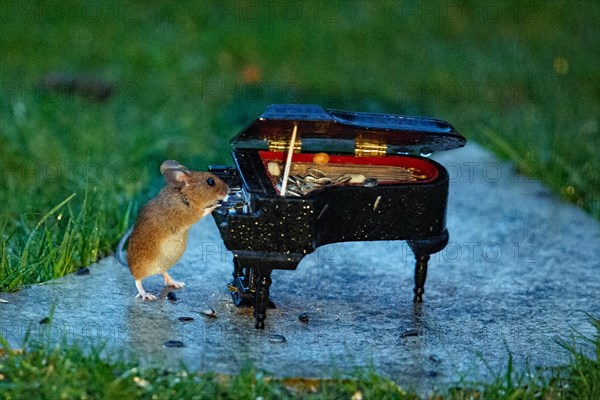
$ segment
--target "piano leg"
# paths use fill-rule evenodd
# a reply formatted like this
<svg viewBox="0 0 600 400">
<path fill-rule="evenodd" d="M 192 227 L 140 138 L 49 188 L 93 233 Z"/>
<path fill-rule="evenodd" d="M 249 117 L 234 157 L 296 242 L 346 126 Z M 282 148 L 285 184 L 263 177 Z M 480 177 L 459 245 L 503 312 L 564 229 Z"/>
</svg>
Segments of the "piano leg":
<svg viewBox="0 0 600 400">
<path fill-rule="evenodd" d="M 423 301 L 422 297 L 424 293 L 424 287 L 426 279 L 427 273 L 427 265 L 430 255 L 428 254 L 415 255 L 416 261 L 415 272 L 414 277 L 415 285 L 414 292 L 415 296 L 414 297 L 413 302 L 417 303 L 421 303 Z"/>
<path fill-rule="evenodd" d="M 441 234 L 430 238 L 417 240 L 409 240 L 408 243 L 415 255 L 416 260 L 414 280 L 415 282 L 414 294 L 415 294 L 413 301 L 416 303 L 420 303 L 423 301 L 424 287 L 427 275 L 428 262 L 430 258 L 430 255 L 440 251 L 447 245 L 449 238 L 448 231 L 444 230 Z"/>
<path fill-rule="evenodd" d="M 258 275 L 256 293 L 256 299 L 254 308 L 255 326 L 256 329 L 264 329 L 267 309 L 269 305 L 269 294 L 271 283 L 272 285 L 271 274 L 272 270 L 267 268 L 258 268 Z"/>
</svg>

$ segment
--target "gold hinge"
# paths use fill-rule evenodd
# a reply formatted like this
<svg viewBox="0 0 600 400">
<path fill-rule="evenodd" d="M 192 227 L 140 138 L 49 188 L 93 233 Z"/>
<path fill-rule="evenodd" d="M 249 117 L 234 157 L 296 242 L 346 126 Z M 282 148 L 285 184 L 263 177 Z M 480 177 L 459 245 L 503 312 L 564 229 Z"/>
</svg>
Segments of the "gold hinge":
<svg viewBox="0 0 600 400">
<path fill-rule="evenodd" d="M 385 156 L 387 153 L 387 146 L 385 142 L 372 138 L 367 138 L 361 135 L 358 135 L 355 140 L 355 156 L 359 157 L 380 156 Z"/>
<path fill-rule="evenodd" d="M 273 139 L 268 139 L 268 145 L 269 151 L 274 152 L 287 152 L 289 148 L 290 142 L 289 138 L 275 138 Z M 294 144 L 294 153 L 301 153 L 301 142 L 300 138 L 297 138 Z"/>
</svg>

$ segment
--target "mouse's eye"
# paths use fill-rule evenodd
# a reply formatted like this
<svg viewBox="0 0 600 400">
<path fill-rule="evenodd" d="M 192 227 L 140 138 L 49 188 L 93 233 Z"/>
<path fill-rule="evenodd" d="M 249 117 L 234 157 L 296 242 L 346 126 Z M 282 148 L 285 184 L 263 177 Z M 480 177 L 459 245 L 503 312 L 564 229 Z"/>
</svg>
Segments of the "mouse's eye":
<svg viewBox="0 0 600 400">
<path fill-rule="evenodd" d="M 209 186 L 214 186 L 215 184 L 215 182 L 213 178 L 211 177 L 207 179 L 206 182 Z"/>
</svg>

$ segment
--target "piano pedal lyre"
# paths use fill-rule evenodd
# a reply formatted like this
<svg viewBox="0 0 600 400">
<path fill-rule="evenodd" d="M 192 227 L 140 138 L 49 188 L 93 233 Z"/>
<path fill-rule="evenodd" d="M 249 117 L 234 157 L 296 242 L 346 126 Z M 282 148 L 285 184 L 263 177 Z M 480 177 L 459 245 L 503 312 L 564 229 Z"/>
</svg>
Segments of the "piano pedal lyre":
<svg viewBox="0 0 600 400">
<path fill-rule="evenodd" d="M 228 283 L 227 286 L 229 292 L 235 305 L 241 308 L 246 308 L 255 307 L 256 303 L 256 296 L 257 288 L 256 284 L 258 277 L 256 272 L 251 268 L 242 268 L 237 258 L 234 258 L 234 269 L 232 282 Z M 276 309 L 275 303 L 269 297 L 268 301 L 267 308 L 272 309 Z"/>
</svg>

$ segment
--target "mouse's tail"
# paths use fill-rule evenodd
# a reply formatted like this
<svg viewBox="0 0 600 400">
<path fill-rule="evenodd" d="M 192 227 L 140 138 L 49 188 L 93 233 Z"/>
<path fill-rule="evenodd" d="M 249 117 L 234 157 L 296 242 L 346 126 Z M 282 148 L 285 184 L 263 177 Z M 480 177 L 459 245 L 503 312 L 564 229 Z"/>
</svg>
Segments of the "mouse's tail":
<svg viewBox="0 0 600 400">
<path fill-rule="evenodd" d="M 133 230 L 133 226 L 124 233 L 119 242 L 117 246 L 116 253 L 116 258 L 118 262 L 127 267 L 128 266 L 127 262 L 123 253 L 123 249 L 126 241 L 127 241 L 131 234 Z"/>
</svg>

